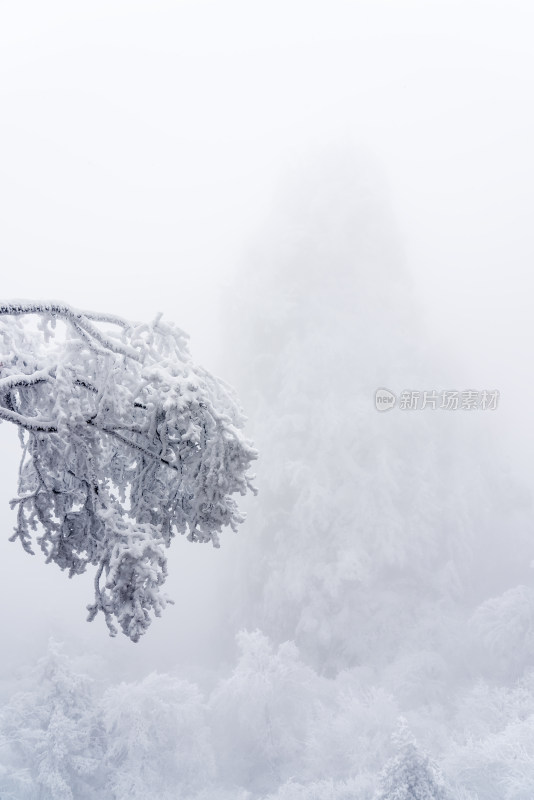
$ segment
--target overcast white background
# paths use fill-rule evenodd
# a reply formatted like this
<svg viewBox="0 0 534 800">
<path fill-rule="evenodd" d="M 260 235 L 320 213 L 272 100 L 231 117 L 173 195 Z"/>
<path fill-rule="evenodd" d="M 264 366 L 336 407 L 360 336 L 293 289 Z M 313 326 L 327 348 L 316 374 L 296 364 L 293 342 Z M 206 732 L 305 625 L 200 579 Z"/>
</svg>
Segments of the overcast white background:
<svg viewBox="0 0 534 800">
<path fill-rule="evenodd" d="M 271 208 L 277 184 L 297 164 L 328 147 L 364 149 L 382 172 L 428 330 L 458 361 L 458 373 L 475 388 L 500 388 L 501 402 L 496 430 L 510 442 L 514 465 L 529 478 L 533 445 L 533 391 L 534 121 L 534 12 L 528 2 L 246 2 L 0 2 L 0 261 L 2 298 L 56 298 L 80 307 L 109 311 L 134 319 L 151 319 L 159 310 L 190 333 L 193 357 L 218 372 L 221 299 Z M 70 629 L 97 649 L 108 646 L 103 621 L 83 623 L 83 602 L 90 599 L 89 583 L 79 589 L 53 567 L 46 568 L 5 542 L 14 524 L 7 503 L 15 491 L 17 459 L 14 431 L 0 426 L 2 492 L 0 522 L 2 628 L 13 657 L 28 642 Z M 201 584 L 207 606 L 217 593 L 217 575 L 236 544 L 233 540 L 220 553 L 176 542 L 171 592 L 179 601 L 134 652 L 146 668 L 169 665 L 175 657 L 198 659 L 209 646 L 206 628 L 192 632 L 179 608 Z M 132 653 L 130 642 L 113 642 L 117 659 Z"/>
</svg>

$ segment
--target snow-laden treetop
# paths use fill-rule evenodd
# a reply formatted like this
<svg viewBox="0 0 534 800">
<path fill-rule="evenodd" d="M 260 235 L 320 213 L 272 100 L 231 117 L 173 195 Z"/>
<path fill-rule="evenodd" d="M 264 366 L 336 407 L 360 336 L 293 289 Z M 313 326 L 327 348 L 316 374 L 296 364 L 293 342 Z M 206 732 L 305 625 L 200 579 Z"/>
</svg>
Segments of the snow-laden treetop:
<svg viewBox="0 0 534 800">
<path fill-rule="evenodd" d="M 19 496 L 11 502 L 18 512 L 14 536 L 30 554 L 34 536 L 46 557 L 73 576 L 84 572 L 88 564 L 96 566 L 94 603 L 89 606 L 89 620 L 102 610 L 112 636 L 117 633 L 113 617 L 126 635 L 136 642 L 150 624 L 152 612 L 159 616 L 167 601 L 161 589 L 166 576 L 165 548 L 176 533 L 186 534 L 189 541 L 219 543 L 218 534 L 225 525 L 234 529 L 244 520 L 232 495 L 253 490 L 249 468 L 257 453 L 241 432 L 244 419 L 230 387 L 191 361 L 186 336 L 179 328 L 158 318 L 151 324 L 132 323 L 111 315 L 79 311 L 60 302 L 0 302 L 0 418 L 18 425 L 23 449 L 19 477 Z"/>
</svg>

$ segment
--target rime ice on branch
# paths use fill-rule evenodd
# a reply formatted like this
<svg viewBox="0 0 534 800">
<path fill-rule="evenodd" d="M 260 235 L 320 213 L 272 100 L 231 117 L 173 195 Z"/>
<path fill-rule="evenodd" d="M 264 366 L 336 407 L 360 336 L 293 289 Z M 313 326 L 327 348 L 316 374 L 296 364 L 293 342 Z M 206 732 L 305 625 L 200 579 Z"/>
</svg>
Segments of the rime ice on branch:
<svg viewBox="0 0 534 800">
<path fill-rule="evenodd" d="M 151 324 L 135 324 L 110 315 L 78 311 L 60 303 L 0 302 L 0 418 L 18 425 L 23 450 L 19 474 L 19 496 L 11 502 L 18 512 L 14 536 L 30 554 L 34 537 L 47 558 L 72 576 L 83 573 L 89 564 L 96 567 L 94 603 L 88 607 L 90 621 L 102 610 L 111 635 L 118 633 L 114 618 L 126 636 L 136 642 L 168 601 L 161 589 L 167 573 L 165 550 L 176 533 L 186 534 L 189 541 L 218 543 L 218 534 L 225 525 L 235 530 L 243 518 L 232 495 L 253 490 L 249 468 L 257 453 L 241 433 L 244 420 L 230 387 L 194 363 L 188 351 L 186 333 L 158 318 Z"/>
</svg>

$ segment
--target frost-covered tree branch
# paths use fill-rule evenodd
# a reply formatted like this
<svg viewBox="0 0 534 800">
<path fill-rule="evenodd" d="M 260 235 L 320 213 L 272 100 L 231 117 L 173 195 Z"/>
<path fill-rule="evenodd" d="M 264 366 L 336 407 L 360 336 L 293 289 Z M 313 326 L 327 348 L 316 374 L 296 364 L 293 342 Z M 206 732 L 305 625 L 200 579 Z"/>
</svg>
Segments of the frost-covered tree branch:
<svg viewBox="0 0 534 800">
<path fill-rule="evenodd" d="M 12 540 L 18 539 L 30 554 L 34 538 L 49 561 L 68 571 L 70 576 L 83 573 L 89 564 L 96 567 L 94 603 L 89 606 L 89 620 L 102 610 L 112 636 L 117 632 L 116 623 L 135 642 L 149 626 L 152 612 L 158 616 L 168 601 L 161 590 L 167 573 L 165 550 L 176 533 L 186 534 L 189 541 L 219 543 L 219 533 L 226 525 L 235 530 L 243 518 L 232 495 L 253 491 L 249 469 L 256 452 L 240 431 L 244 420 L 230 387 L 191 361 L 184 332 L 158 318 L 151 324 L 130 323 L 115 316 L 78 311 L 62 303 L 0 302 L 0 420 L 17 424 L 23 449 L 19 475 L 19 495 L 11 503 L 17 510 L 17 522 Z"/>
</svg>

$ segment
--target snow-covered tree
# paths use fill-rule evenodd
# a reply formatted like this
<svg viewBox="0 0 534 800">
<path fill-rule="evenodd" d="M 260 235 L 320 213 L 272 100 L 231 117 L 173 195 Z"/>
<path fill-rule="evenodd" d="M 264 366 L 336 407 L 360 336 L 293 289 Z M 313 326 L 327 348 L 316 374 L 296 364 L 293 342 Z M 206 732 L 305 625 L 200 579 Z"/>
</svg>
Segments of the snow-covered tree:
<svg viewBox="0 0 534 800">
<path fill-rule="evenodd" d="M 234 529 L 244 519 L 232 495 L 252 490 L 249 466 L 257 454 L 242 434 L 243 418 L 230 387 L 191 361 L 185 333 L 157 317 L 152 324 L 131 323 L 115 316 L 78 311 L 58 302 L 5 302 L 0 304 L 0 419 L 18 425 L 23 450 L 19 480 L 19 496 L 11 502 L 19 510 L 14 536 L 30 554 L 34 533 L 46 558 L 73 576 L 84 572 L 89 564 L 96 567 L 94 603 L 89 608 L 89 620 L 102 610 L 112 636 L 118 631 L 114 619 L 129 638 L 136 642 L 149 626 L 152 613 L 159 615 L 167 600 L 160 589 L 166 577 L 165 549 L 176 533 L 187 534 L 189 541 L 219 543 L 219 534 L 225 525 Z"/>
<path fill-rule="evenodd" d="M 428 756 L 419 749 L 404 720 L 401 719 L 393 737 L 397 753 L 386 765 L 380 776 L 379 787 L 375 795 L 375 800 L 446 800 L 450 798 L 439 770 L 431 761 Z"/>
<path fill-rule="evenodd" d="M 490 671 L 502 677 L 519 678 L 524 670 L 531 665 L 534 657 L 534 590 L 530 586 L 518 585 L 495 597 L 489 598 L 476 609 L 470 621 L 470 628 L 475 642 L 482 646 L 482 659 L 486 672 Z"/>
<path fill-rule="evenodd" d="M 239 659 L 233 673 L 226 679 L 221 681 L 210 698 L 211 719 L 215 751 L 219 768 L 219 776 L 223 784 L 244 786 L 254 792 L 270 790 L 297 773 L 302 773 L 306 741 L 315 702 L 321 695 L 321 681 L 314 671 L 302 663 L 294 643 L 286 642 L 277 647 L 259 631 L 249 632 L 243 631 L 238 634 Z"/>
<path fill-rule="evenodd" d="M 448 747 L 442 763 L 448 776 L 470 793 L 470 797 L 488 800 L 525 800 L 534 796 L 534 672 L 528 669 L 518 682 L 511 682 L 507 685 L 500 685 L 494 682 L 479 681 L 474 688 L 455 699 L 457 709 Z"/>
<path fill-rule="evenodd" d="M 211 781 L 214 767 L 209 730 L 206 725 L 202 695 L 195 685 L 172 676 L 153 673 L 141 681 L 110 687 L 102 698 L 101 711 L 107 742 L 105 762 L 109 800 L 145 800 L 149 797 L 157 797 L 161 800 L 174 800 L 179 797 L 188 797 Z"/>
<path fill-rule="evenodd" d="M 291 780 L 282 785 L 276 793 L 270 794 L 261 800 L 369 800 L 368 782 L 365 777 L 358 778 L 346 781 L 325 780 L 304 784 Z"/>
<path fill-rule="evenodd" d="M 457 373 L 423 324 L 384 191 L 376 174 L 364 159 L 345 152 L 318 156 L 282 188 L 263 237 L 251 246 L 230 300 L 234 305 L 227 349 L 233 360 L 225 366 L 252 414 L 253 435 L 263 456 L 257 470 L 263 492 L 249 514 L 250 534 L 235 563 L 242 559 L 235 614 L 240 627 L 259 627 L 275 642 L 294 640 L 305 661 L 330 672 L 358 666 L 376 668 L 385 688 L 409 703 L 439 699 L 460 670 L 466 611 L 520 579 L 525 583 L 533 550 L 527 502 L 520 498 L 492 441 L 486 412 L 431 410 L 376 412 L 374 394 L 380 385 L 398 393 L 408 386 L 420 391 L 456 384 Z"/>
<path fill-rule="evenodd" d="M 68 800 L 97 797 L 99 785 L 99 766 L 103 753 L 103 744 L 94 715 L 94 694 L 91 680 L 75 669 L 72 661 L 63 653 L 60 645 L 51 641 L 46 654 L 31 673 L 26 690 L 15 693 L 3 707 L 0 716 L 0 732 L 5 749 L 7 764 L 5 776 L 0 776 L 0 786 L 11 784 L 18 787 L 17 797 L 39 798 L 43 800 Z"/>
</svg>

